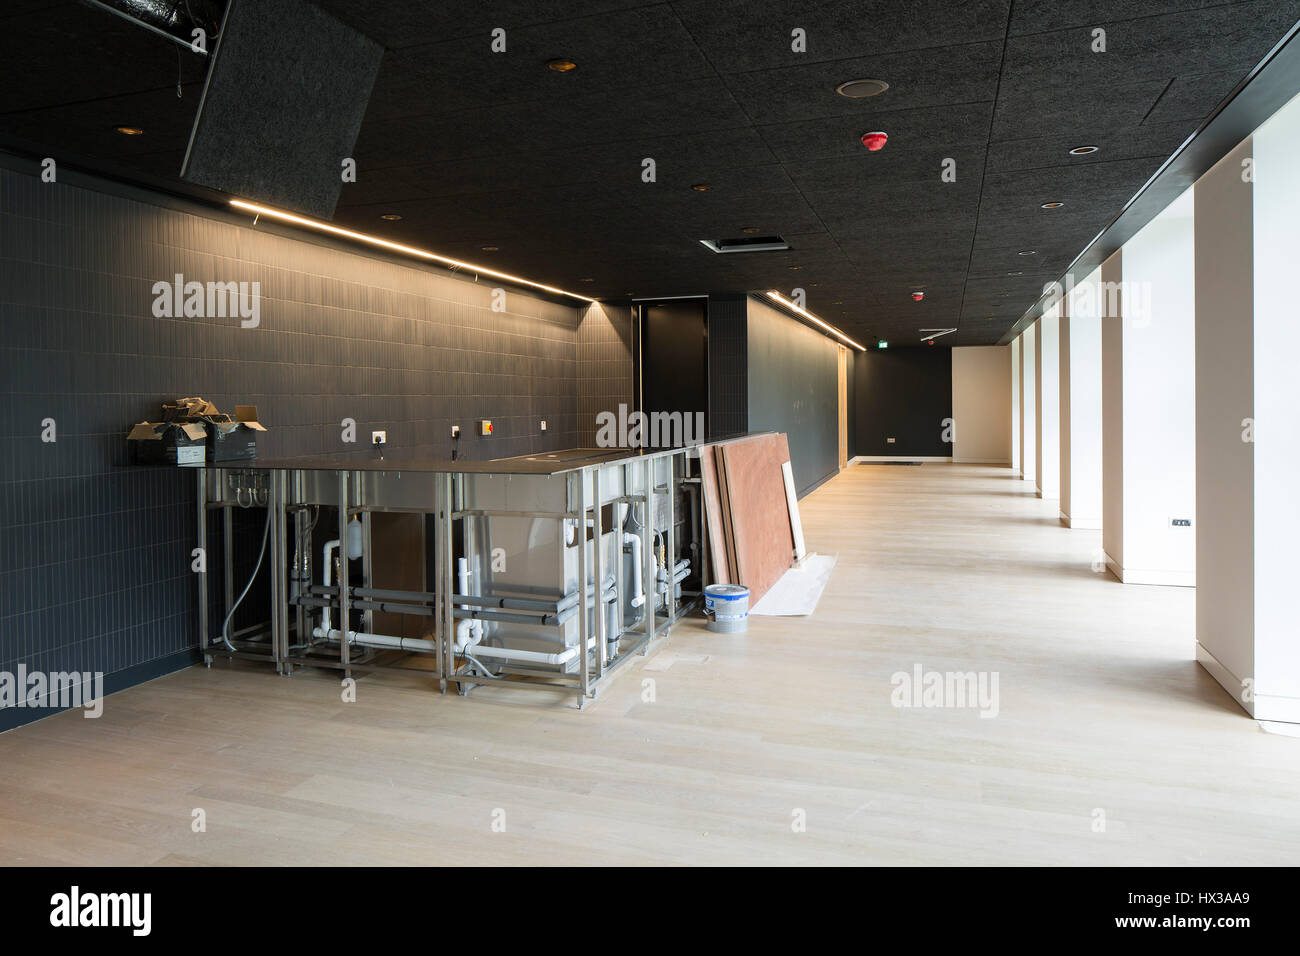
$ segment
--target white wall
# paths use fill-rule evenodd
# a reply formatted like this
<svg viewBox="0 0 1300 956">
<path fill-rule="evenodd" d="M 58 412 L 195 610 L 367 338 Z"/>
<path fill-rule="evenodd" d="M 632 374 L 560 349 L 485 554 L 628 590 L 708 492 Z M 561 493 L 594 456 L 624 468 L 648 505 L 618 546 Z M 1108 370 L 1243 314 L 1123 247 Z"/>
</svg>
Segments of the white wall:
<svg viewBox="0 0 1300 956">
<path fill-rule="evenodd" d="M 1060 519 L 1067 527 L 1096 530 L 1102 528 L 1102 444 L 1101 313 L 1098 303 L 1100 268 L 1075 283 L 1074 289 L 1061 302 L 1059 354 L 1060 422 Z"/>
<path fill-rule="evenodd" d="M 1036 430 L 1035 415 L 1037 400 L 1036 396 L 1037 390 L 1035 379 L 1035 327 L 1031 325 L 1020 334 L 1020 357 L 1021 361 L 1020 394 L 1021 425 L 1020 434 L 1021 443 L 1020 456 L 1022 475 L 1025 481 L 1033 483 L 1036 479 Z"/>
<path fill-rule="evenodd" d="M 1123 578 L 1124 582 L 1192 586 L 1195 581 L 1196 527 L 1171 527 L 1171 518 L 1195 519 L 1195 339 L 1194 194 L 1190 188 L 1124 245 L 1123 254 L 1123 496 Z"/>
<path fill-rule="evenodd" d="M 1011 442 L 1011 467 L 1018 475 L 1021 470 L 1021 440 L 1020 427 L 1021 423 L 1020 400 L 1020 339 L 1018 335 L 1010 344 L 1011 412 L 1010 430 Z"/>
<path fill-rule="evenodd" d="M 1243 180 L 1241 161 L 1252 155 L 1249 137 L 1202 177 L 1195 186 L 1196 354 L 1196 513 L 1198 537 L 1196 615 L 1197 657 L 1239 702 L 1251 707 L 1240 698 L 1244 680 L 1255 674 L 1254 569 L 1254 473 L 1252 445 L 1242 441 L 1242 420 L 1253 415 L 1252 185 Z"/>
<path fill-rule="evenodd" d="M 983 347 L 956 347 L 952 349 L 952 401 L 955 426 L 953 456 L 954 462 L 974 462 L 1011 465 L 1012 435 L 1009 425 L 1011 409 L 1012 349 L 1004 346 Z"/>
<path fill-rule="evenodd" d="M 1054 500 L 1060 497 L 1059 374 L 1058 341 L 1059 323 L 1059 304 L 1054 304 L 1036 321 L 1037 339 L 1035 377 L 1038 384 L 1036 415 L 1037 439 L 1036 487 L 1039 498 Z"/>
<path fill-rule="evenodd" d="M 1300 388 L 1295 366 L 1300 350 L 1300 327 L 1296 307 L 1296 251 L 1300 246 L 1300 189 L 1297 185 L 1295 157 L 1300 150 L 1300 96 L 1285 105 L 1254 134 L 1253 250 L 1254 378 L 1254 530 L 1255 716 L 1265 719 L 1300 721 L 1300 634 L 1296 610 L 1297 543 L 1300 539 L 1300 440 L 1296 427 Z"/>
<path fill-rule="evenodd" d="M 1124 392 L 1122 315 L 1118 295 L 1100 294 L 1099 302 L 1102 318 L 1102 398 L 1103 546 L 1107 564 L 1118 577 L 1122 575 L 1123 555 Z M 1123 248 L 1111 255 L 1100 267 L 1101 286 L 1118 289 L 1123 275 Z"/>
</svg>

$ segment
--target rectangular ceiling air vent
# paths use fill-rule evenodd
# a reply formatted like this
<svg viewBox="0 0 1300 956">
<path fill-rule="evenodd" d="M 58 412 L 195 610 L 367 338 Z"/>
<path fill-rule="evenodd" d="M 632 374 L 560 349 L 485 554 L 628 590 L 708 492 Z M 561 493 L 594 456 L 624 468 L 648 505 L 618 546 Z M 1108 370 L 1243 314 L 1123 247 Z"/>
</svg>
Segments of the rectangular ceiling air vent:
<svg viewBox="0 0 1300 956">
<path fill-rule="evenodd" d="M 699 241 L 715 253 L 746 253 L 770 251 L 781 251 L 790 249 L 788 243 L 779 236 L 747 236 L 742 238 L 724 239 L 703 239 Z"/>
</svg>

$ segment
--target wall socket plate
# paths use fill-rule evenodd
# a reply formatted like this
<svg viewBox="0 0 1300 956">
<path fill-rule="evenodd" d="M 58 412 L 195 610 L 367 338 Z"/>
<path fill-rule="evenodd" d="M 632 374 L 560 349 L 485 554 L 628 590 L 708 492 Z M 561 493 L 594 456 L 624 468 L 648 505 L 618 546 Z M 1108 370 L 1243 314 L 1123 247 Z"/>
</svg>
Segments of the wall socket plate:
<svg viewBox="0 0 1300 956">
<path fill-rule="evenodd" d="M 451 439 L 458 439 L 460 436 L 460 425 L 451 425 Z"/>
<path fill-rule="evenodd" d="M 547 429 L 547 420 L 540 420 L 540 430 L 544 433 Z"/>
<path fill-rule="evenodd" d="M 886 442 L 890 444 L 894 444 L 897 440 L 893 437 L 887 437 Z"/>
<path fill-rule="evenodd" d="M 372 445 L 386 445 L 386 430 L 376 430 L 372 432 Z"/>
</svg>

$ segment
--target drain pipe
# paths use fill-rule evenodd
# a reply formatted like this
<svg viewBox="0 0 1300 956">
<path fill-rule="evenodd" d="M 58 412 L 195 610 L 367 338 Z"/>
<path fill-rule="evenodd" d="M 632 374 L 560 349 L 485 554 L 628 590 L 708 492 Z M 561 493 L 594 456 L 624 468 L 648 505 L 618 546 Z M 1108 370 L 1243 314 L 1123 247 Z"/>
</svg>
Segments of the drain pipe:
<svg viewBox="0 0 1300 956">
<path fill-rule="evenodd" d="M 470 646 L 479 644 L 482 639 L 483 621 L 470 618 L 463 618 L 457 621 L 454 648 L 458 653 Z M 458 579 L 460 594 L 470 594 L 470 577 L 468 560 L 463 557 L 458 559 Z M 460 609 L 468 609 L 463 603 Z"/>
</svg>

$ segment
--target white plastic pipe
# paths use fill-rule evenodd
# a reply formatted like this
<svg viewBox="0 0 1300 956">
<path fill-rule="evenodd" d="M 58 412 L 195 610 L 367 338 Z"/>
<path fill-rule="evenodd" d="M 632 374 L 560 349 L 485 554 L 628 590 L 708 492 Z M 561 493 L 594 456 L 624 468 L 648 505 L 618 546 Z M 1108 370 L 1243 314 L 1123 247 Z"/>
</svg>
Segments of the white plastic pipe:
<svg viewBox="0 0 1300 956">
<path fill-rule="evenodd" d="M 433 652 L 436 648 L 435 641 L 423 639 L 401 637 L 353 631 L 348 631 L 346 637 L 348 643 L 364 646 Z M 338 629 L 327 629 L 323 627 L 317 627 L 312 630 L 315 637 L 342 641 L 345 633 Z"/>
<path fill-rule="evenodd" d="M 338 548 L 341 543 L 337 538 L 326 542 L 323 547 L 322 561 L 323 565 L 323 583 L 326 588 L 331 587 L 332 577 L 332 563 L 330 559 L 332 551 Z M 331 627 L 331 607 L 327 604 L 322 610 L 322 626 L 319 630 L 329 631 Z"/>
<path fill-rule="evenodd" d="M 623 544 L 631 546 L 631 553 L 634 570 L 635 593 L 630 603 L 632 607 L 641 607 L 645 601 L 644 587 L 641 558 L 642 553 L 641 546 L 641 539 L 639 534 L 623 532 Z"/>
<path fill-rule="evenodd" d="M 462 652 L 467 647 L 473 644 L 478 644 L 482 638 L 482 621 L 468 618 L 458 620 L 456 627 L 456 635 L 453 647 L 456 652 Z M 458 571 L 459 593 L 464 594 L 470 594 L 470 578 L 468 562 L 466 558 L 458 558 Z M 461 606 L 462 610 L 466 608 L 465 604 Z"/>
<path fill-rule="evenodd" d="M 474 656 L 482 656 L 536 663 L 562 665 L 575 658 L 579 653 L 579 648 L 575 646 L 567 647 L 564 651 L 552 653 L 498 647 L 480 644 L 474 647 L 473 652 Z M 587 645 L 588 651 L 595 646 L 595 638 L 588 638 Z"/>
</svg>

